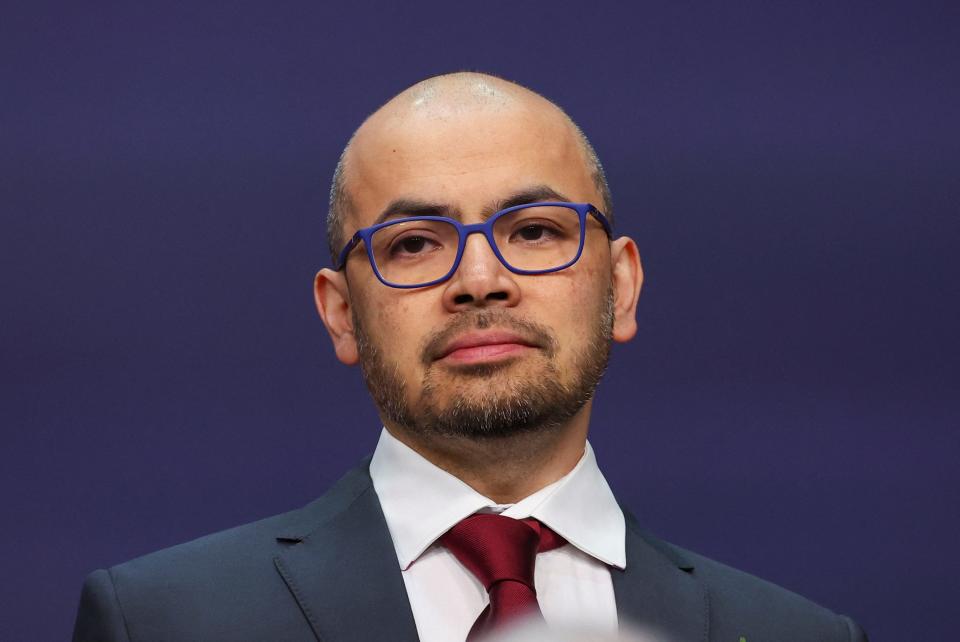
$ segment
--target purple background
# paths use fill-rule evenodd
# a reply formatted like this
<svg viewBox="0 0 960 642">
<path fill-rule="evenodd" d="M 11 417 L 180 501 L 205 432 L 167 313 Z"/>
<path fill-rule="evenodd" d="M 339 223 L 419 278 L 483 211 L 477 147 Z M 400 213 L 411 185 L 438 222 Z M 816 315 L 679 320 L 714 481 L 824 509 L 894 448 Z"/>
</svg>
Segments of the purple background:
<svg viewBox="0 0 960 642">
<path fill-rule="evenodd" d="M 492 71 L 527 84 L 563 105 L 591 137 L 610 174 L 620 231 L 638 239 L 647 272 L 637 340 L 617 349 L 599 397 L 591 439 L 610 482 L 650 529 L 673 541 L 781 584 L 858 620 L 878 640 L 952 640 L 959 628 L 957 575 L 960 352 L 957 345 L 960 133 L 958 11 L 956 2 L 662 3 L 511 3 L 316 3 L 68 3 L 5 7 L 0 25 L 0 199 L 2 498 L 0 640 L 66 640 L 85 573 L 141 554 L 307 503 L 374 446 L 379 425 L 358 374 L 337 364 L 311 300 L 312 274 L 328 262 L 322 228 L 327 184 L 339 151 L 361 119 L 395 92 L 426 75 L 464 68 Z"/>
</svg>

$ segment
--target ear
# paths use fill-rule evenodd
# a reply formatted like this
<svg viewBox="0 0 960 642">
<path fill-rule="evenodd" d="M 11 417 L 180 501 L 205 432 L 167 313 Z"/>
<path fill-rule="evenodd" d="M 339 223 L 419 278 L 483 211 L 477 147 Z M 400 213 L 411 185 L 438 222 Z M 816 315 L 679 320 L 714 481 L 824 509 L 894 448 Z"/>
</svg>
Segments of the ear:
<svg viewBox="0 0 960 642">
<path fill-rule="evenodd" d="M 349 288 L 344 273 L 325 268 L 317 273 L 314 283 L 315 302 L 320 316 L 330 336 L 337 358 L 346 365 L 355 365 L 360 360 L 353 328 Z"/>
<path fill-rule="evenodd" d="M 643 280 L 643 272 L 638 249 L 636 243 L 628 237 L 622 237 L 612 242 L 611 247 L 612 276 L 614 300 L 614 321 L 612 334 L 614 341 L 625 342 L 633 338 L 637 332 L 636 311 Z"/>
</svg>

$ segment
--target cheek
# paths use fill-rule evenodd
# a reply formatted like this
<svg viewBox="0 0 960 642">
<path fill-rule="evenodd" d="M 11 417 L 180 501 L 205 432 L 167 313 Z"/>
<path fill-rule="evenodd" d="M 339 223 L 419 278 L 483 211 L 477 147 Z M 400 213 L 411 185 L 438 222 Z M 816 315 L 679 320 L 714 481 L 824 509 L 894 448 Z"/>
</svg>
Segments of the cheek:
<svg viewBox="0 0 960 642">
<path fill-rule="evenodd" d="M 612 277 L 609 262 L 597 256 L 595 260 L 585 262 L 571 285 L 571 300 L 578 302 L 570 312 L 573 318 L 572 323 L 577 328 L 576 345 L 581 345 L 593 340 L 600 324 L 607 323 L 608 301 L 611 293 Z"/>
<path fill-rule="evenodd" d="M 596 321 L 596 315 L 603 312 L 607 304 L 607 299 L 610 293 L 612 285 L 612 272 L 607 253 L 596 252 L 591 254 L 591 260 L 585 261 L 581 273 L 576 285 L 576 295 L 584 304 L 579 311 L 594 324 Z"/>
<path fill-rule="evenodd" d="M 577 350 L 592 334 L 603 308 L 608 277 L 601 267 L 595 264 L 578 264 L 569 269 L 549 276 L 530 277 L 535 279 L 524 294 L 524 302 L 531 318 L 550 327 L 558 339 L 561 353 L 567 353 L 569 349 Z"/>
<path fill-rule="evenodd" d="M 385 356 L 404 370 L 414 367 L 419 361 L 419 351 L 425 331 L 429 325 L 429 321 L 423 309 L 408 298 L 402 297 L 397 298 L 381 297 L 371 306 L 370 313 L 371 324 L 370 331 L 375 337 Z"/>
<path fill-rule="evenodd" d="M 596 301 L 602 301 L 610 284 L 610 272 L 609 265 L 597 260 L 582 260 L 568 269 L 556 274 L 558 278 L 556 284 L 558 291 L 558 296 L 562 298 L 562 302 L 554 301 L 553 305 L 559 305 L 572 315 L 580 319 L 590 319 L 595 312 L 597 306 L 591 305 Z"/>
</svg>

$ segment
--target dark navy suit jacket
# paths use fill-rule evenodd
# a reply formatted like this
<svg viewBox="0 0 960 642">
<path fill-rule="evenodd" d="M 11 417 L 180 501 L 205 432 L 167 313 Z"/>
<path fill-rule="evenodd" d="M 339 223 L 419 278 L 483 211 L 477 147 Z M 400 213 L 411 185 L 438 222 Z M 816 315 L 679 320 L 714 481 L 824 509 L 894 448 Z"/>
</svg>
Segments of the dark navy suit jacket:
<svg viewBox="0 0 960 642">
<path fill-rule="evenodd" d="M 322 497 L 303 508 L 176 546 L 89 575 L 84 584 L 73 638 L 75 642 L 259 641 L 266 642 L 416 641 L 417 633 L 394 548 L 369 475 L 368 460 L 350 472 Z M 627 513 L 626 570 L 611 569 L 619 617 L 674 642 L 809 642 L 866 642 L 866 636 L 855 623 L 782 588 L 664 542 L 640 530 L 632 516 Z"/>
</svg>

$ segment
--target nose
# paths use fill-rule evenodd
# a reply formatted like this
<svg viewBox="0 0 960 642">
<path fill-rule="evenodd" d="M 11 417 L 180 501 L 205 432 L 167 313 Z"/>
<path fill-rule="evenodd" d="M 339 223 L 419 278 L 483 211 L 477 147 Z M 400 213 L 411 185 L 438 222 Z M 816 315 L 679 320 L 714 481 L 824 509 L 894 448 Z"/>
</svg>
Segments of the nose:
<svg viewBox="0 0 960 642">
<path fill-rule="evenodd" d="M 512 307 L 518 303 L 520 298 L 520 290 L 513 274 L 500 262 L 486 238 L 482 233 L 469 234 L 466 240 L 463 255 L 456 271 L 446 284 L 443 299 L 445 308 L 449 311 L 455 312 L 470 308 L 494 306 Z"/>
</svg>

